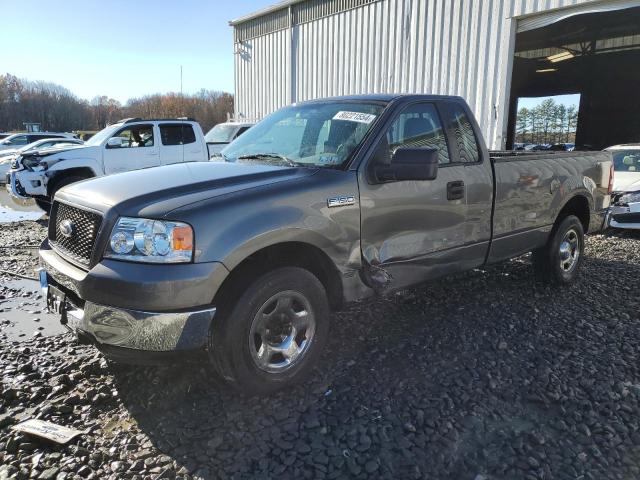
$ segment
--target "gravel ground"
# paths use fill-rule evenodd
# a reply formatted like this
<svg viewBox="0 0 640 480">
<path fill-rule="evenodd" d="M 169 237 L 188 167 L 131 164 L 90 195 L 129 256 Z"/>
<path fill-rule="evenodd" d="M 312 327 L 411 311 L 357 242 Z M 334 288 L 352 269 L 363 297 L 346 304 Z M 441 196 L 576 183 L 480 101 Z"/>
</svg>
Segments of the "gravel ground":
<svg viewBox="0 0 640 480">
<path fill-rule="evenodd" d="M 636 293 L 640 270 L 640 233 L 613 233 L 588 238 L 585 268 L 579 282 L 567 289 L 554 289 L 535 283 L 526 257 L 484 270 L 474 271 L 383 299 L 360 304 L 332 316 L 332 338 L 320 365 L 306 383 L 265 398 L 242 397 L 215 382 L 199 361 L 160 369 L 111 365 L 90 347 L 75 345 L 69 334 L 0 344 L 0 478 L 171 478 L 427 478 L 465 480 L 514 479 L 627 479 L 640 477 L 640 304 Z M 58 447 L 11 432 L 11 424 L 32 416 L 88 431 L 69 446 Z M 19 241 L 34 244 L 45 233 L 41 223 L 25 222 L 0 229 L 0 246 Z M 28 274 L 36 259 L 0 250 L 0 268 L 16 268 Z"/>
</svg>

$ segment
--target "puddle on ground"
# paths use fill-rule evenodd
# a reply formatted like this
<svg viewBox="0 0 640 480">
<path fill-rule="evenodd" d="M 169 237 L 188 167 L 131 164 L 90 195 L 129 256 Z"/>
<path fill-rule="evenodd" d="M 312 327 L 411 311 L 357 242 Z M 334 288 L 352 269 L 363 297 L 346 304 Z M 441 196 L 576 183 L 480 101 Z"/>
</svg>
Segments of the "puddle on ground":
<svg viewBox="0 0 640 480">
<path fill-rule="evenodd" d="M 30 220 L 38 220 L 45 214 L 35 203 L 33 200 L 27 200 L 21 201 L 13 199 L 6 190 L 4 184 L 0 184 L 0 223 L 6 223 Z"/>
<path fill-rule="evenodd" d="M 20 279 L 0 282 L 0 339 L 7 341 L 21 341 L 31 339 L 37 331 L 43 336 L 50 336 L 68 331 L 60 324 L 58 316 L 46 312 L 43 295 L 38 282 L 32 280 Z"/>
</svg>

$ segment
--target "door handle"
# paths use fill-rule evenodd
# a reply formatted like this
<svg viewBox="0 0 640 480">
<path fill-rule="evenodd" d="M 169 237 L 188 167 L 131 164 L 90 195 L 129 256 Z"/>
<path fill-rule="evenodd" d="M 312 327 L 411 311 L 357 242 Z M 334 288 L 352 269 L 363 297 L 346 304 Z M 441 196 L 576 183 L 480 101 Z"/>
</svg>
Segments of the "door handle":
<svg viewBox="0 0 640 480">
<path fill-rule="evenodd" d="M 451 201 L 452 200 L 456 200 L 463 199 L 465 195 L 465 186 L 463 181 L 453 181 L 447 183 L 447 200 Z"/>
<path fill-rule="evenodd" d="M 158 155 L 158 152 L 151 152 L 146 154 L 149 156 L 154 156 Z"/>
</svg>

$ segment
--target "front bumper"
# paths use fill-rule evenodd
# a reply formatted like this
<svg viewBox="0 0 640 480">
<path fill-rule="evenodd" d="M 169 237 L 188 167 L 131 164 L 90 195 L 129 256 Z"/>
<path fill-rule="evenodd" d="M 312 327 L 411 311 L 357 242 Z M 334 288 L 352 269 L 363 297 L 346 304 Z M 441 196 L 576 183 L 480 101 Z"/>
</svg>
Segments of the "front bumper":
<svg viewBox="0 0 640 480">
<path fill-rule="evenodd" d="M 10 170 L 5 177 L 7 190 L 14 198 L 22 200 L 29 199 L 35 196 L 46 196 L 47 192 L 45 182 L 45 177 L 39 172 L 32 172 L 25 170 Z"/>
<path fill-rule="evenodd" d="M 609 226 L 614 228 L 627 229 L 640 229 L 640 202 L 636 202 L 625 205 L 611 205 L 609 213 Z"/>
<path fill-rule="evenodd" d="M 9 194 L 13 197 L 17 199 L 23 200 L 29 198 L 17 179 L 15 171 L 11 171 L 6 174 L 5 178 L 6 182 L 6 189 Z"/>
<path fill-rule="evenodd" d="M 62 321 L 80 337 L 93 343 L 108 355 L 117 359 L 126 357 L 142 359 L 161 352 L 185 352 L 203 349 L 207 343 L 209 331 L 216 312 L 210 302 L 213 297 L 212 282 L 216 282 L 221 268 L 225 270 L 221 264 L 137 265 L 124 262 L 111 262 L 107 265 L 100 263 L 87 272 L 72 265 L 53 251 L 45 240 L 40 251 L 42 269 L 40 275 L 41 286 L 46 298 L 50 286 L 64 294 Z M 139 274 L 126 277 L 130 268 L 137 270 Z M 147 275 L 146 282 L 141 281 L 140 275 Z"/>
</svg>

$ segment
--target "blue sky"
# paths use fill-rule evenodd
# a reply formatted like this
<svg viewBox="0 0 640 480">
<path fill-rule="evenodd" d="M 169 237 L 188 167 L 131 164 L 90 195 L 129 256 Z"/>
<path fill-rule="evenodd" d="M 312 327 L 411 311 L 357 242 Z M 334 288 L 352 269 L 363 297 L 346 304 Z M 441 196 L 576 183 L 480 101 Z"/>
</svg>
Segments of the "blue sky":
<svg viewBox="0 0 640 480">
<path fill-rule="evenodd" d="M 518 105 L 518 109 L 525 107 L 528 109 L 534 108 L 545 100 L 551 98 L 553 98 L 556 103 L 560 104 L 564 104 L 566 106 L 572 106 L 579 107 L 580 94 L 573 94 L 569 95 L 558 95 L 550 97 L 523 97 L 519 98 Z"/>
<path fill-rule="evenodd" d="M 82 98 L 90 99 L 97 95 L 107 95 L 124 103 L 128 98 L 154 93 L 180 90 L 180 65 L 183 65 L 183 89 L 186 94 L 203 88 L 233 92 L 233 36 L 228 21 L 272 4 L 277 0 L 181 0 L 176 2 L 143 0 L 115 0 L 107 2 L 67 0 L 62 1 L 46 0 L 0 0 L 3 21 L 0 30 L 0 74 L 9 73 L 26 79 L 49 81 L 63 85 Z"/>
</svg>

